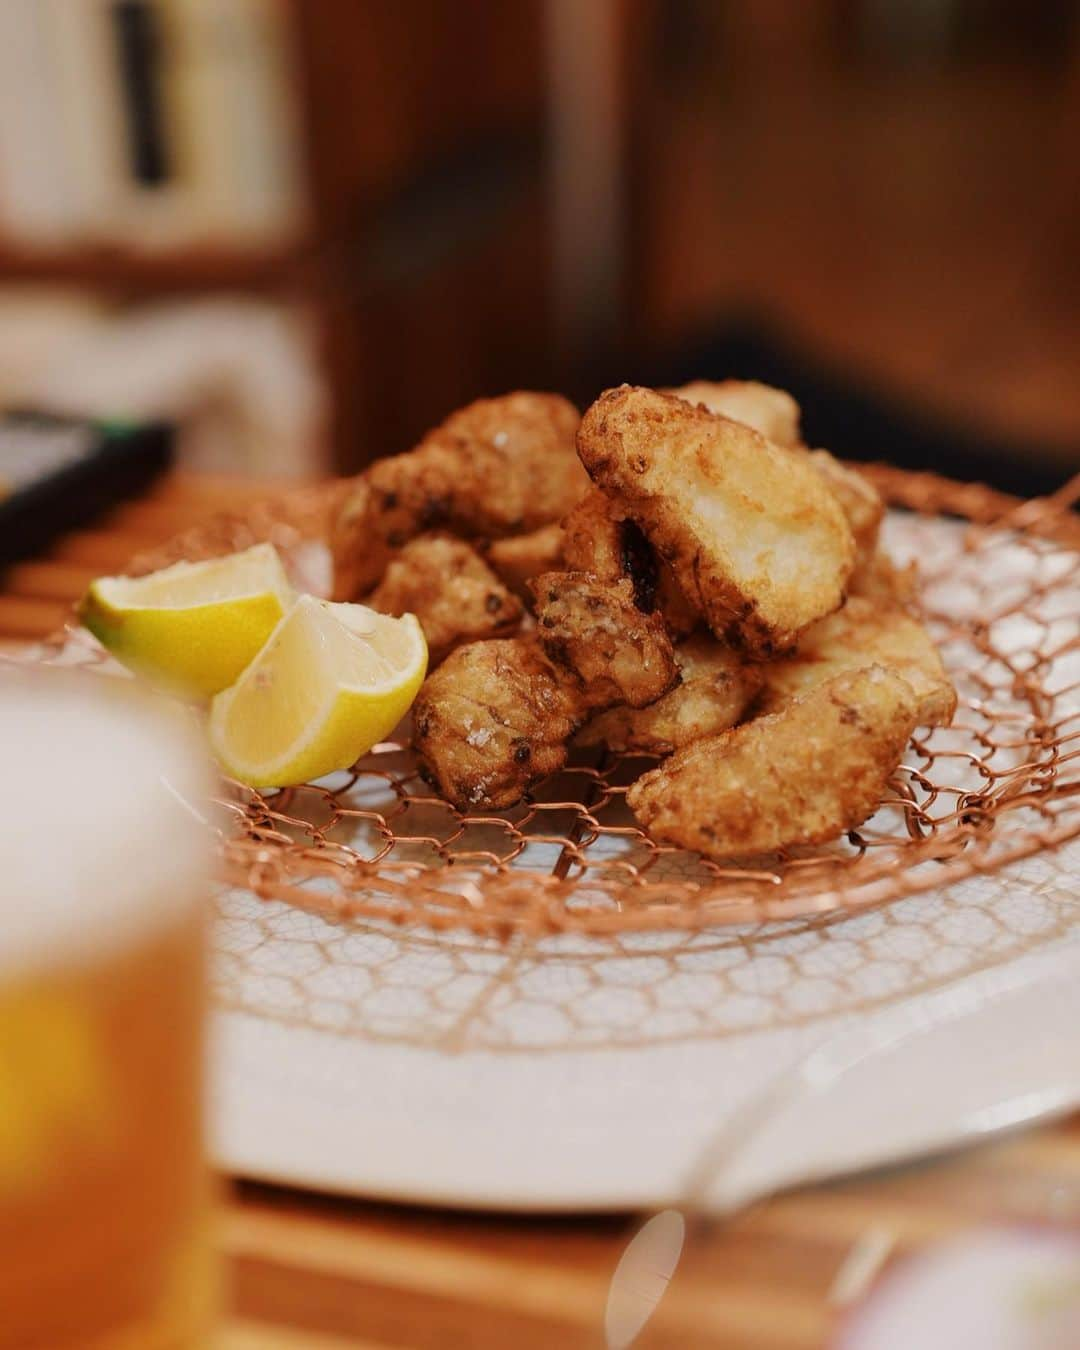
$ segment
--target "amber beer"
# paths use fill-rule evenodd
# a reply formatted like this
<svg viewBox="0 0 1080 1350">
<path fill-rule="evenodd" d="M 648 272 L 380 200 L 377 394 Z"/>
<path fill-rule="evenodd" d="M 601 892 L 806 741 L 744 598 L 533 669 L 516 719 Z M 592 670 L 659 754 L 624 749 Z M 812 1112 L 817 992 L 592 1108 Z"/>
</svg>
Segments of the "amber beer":
<svg viewBox="0 0 1080 1350">
<path fill-rule="evenodd" d="M 208 1345 L 215 1299 L 208 1231 L 209 1197 L 202 1136 L 203 910 L 207 884 L 210 831 L 203 820 L 208 781 L 199 738 L 185 715 L 132 693 L 129 681 L 42 671 L 29 675 L 0 672 L 0 1264 L 0 1347 L 24 1350 L 177 1350 Z"/>
</svg>

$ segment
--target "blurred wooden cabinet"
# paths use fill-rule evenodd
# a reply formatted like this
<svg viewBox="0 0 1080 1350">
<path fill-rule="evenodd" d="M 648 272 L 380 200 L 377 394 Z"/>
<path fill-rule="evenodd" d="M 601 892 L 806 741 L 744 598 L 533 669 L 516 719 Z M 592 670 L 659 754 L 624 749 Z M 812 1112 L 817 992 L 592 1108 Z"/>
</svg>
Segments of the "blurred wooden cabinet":
<svg viewBox="0 0 1080 1350">
<path fill-rule="evenodd" d="M 331 397 L 333 461 L 343 472 L 407 446 L 462 402 L 517 386 L 558 388 L 583 399 L 610 380 L 653 377 L 658 358 L 731 314 L 767 315 L 808 350 L 960 418 L 1074 448 L 1080 417 L 1076 388 L 1077 179 L 1072 148 L 1080 99 L 1080 13 L 1074 0 L 1025 7 L 971 0 L 930 8 L 862 0 L 677 0 L 70 0 L 0 0 L 0 14 L 89 12 L 90 4 L 214 15 L 237 7 L 272 11 L 282 23 L 298 120 L 306 212 L 297 234 L 271 244 L 154 251 L 73 248 L 31 253 L 0 244 L 0 278 L 57 281 L 96 288 L 121 300 L 211 292 L 260 294 L 299 302 L 314 318 Z"/>
<path fill-rule="evenodd" d="M 541 0 L 418 0 L 404 5 L 397 0 L 298 0 L 294 5 L 313 217 L 311 286 L 323 327 L 335 409 L 338 464 L 350 468 L 373 456 L 405 448 L 449 410 L 470 398 L 520 384 L 544 384 L 548 329 L 542 140 L 544 111 L 543 20 Z"/>
<path fill-rule="evenodd" d="M 24 281 L 84 286 L 123 302 L 212 293 L 252 293 L 299 303 L 314 319 L 331 394 L 333 463 L 347 471 L 377 455 L 403 449 L 451 409 L 470 398 L 518 384 L 544 384 L 548 329 L 543 140 L 545 98 L 542 0 L 230 0 L 230 5 L 263 6 L 284 38 L 297 116 L 306 209 L 297 233 L 265 245 L 239 243 L 143 249 L 137 238 L 129 244 L 13 244 L 0 233 L 0 283 Z M 131 0 L 127 7 L 156 13 L 164 42 L 170 17 L 183 7 L 209 25 L 218 19 L 217 0 Z"/>
</svg>

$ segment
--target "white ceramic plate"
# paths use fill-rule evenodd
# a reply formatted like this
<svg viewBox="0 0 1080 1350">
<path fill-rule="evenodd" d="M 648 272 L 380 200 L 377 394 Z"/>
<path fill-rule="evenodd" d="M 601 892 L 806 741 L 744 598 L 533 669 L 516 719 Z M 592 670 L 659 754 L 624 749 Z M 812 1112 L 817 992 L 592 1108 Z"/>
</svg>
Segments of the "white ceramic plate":
<svg viewBox="0 0 1080 1350">
<path fill-rule="evenodd" d="M 508 1209 L 622 1209 L 676 1203 L 703 1150 L 767 1085 L 840 1033 L 880 1019 L 928 1018 L 941 1003 L 959 998 L 966 1013 L 1016 994 L 1016 1016 L 1008 1015 L 1010 1056 L 994 1055 L 1003 1015 L 991 1007 L 984 1030 L 976 1016 L 961 1031 L 924 1038 L 918 1055 L 889 1062 L 890 1101 L 910 1102 L 908 1117 L 889 1108 L 888 1131 L 873 1129 L 873 1103 L 882 1081 L 872 1073 L 817 1101 L 805 1121 L 803 1173 L 848 1137 L 848 1166 L 880 1161 L 881 1141 L 890 1157 L 959 1143 L 986 1125 L 987 1084 L 948 1095 L 941 1090 L 970 1056 L 994 1063 L 1002 1102 L 1028 1101 L 1018 1120 L 1080 1104 L 1080 1082 L 1061 1066 L 1080 1066 L 1080 1019 L 1061 1016 L 1062 980 L 1080 988 L 1080 909 L 1075 894 L 1080 845 L 1074 844 L 998 874 L 852 918 L 833 928 L 793 925 L 747 953 L 729 933 L 636 939 L 618 953 L 576 940 L 556 939 L 527 951 L 372 930 L 345 937 L 310 917 L 233 894 L 225 905 L 223 940 L 247 971 L 247 1011 L 221 1011 L 216 1020 L 213 1128 L 220 1164 L 241 1175 L 364 1196 L 470 1207 Z M 844 1129 L 860 1102 L 872 1119 L 858 1139 Z M 1049 1036 L 1073 1053 L 1039 1055 Z"/>
<path fill-rule="evenodd" d="M 305 913 L 237 891 L 221 896 L 214 946 L 217 993 L 212 1119 L 217 1158 L 242 1175 L 360 1195 L 476 1207 L 519 1209 L 627 1208 L 677 1203 L 704 1150 L 796 1064 L 840 1061 L 867 1027 L 925 1026 L 959 1005 L 964 1021 L 924 1033 L 913 1048 L 849 1077 L 796 1112 L 794 1133 L 776 1129 L 774 1151 L 750 1155 L 757 1186 L 842 1165 L 854 1167 L 964 1141 L 994 1118 L 1031 1119 L 1078 1101 L 1073 1065 L 1080 1066 L 1080 1016 L 1062 1013 L 1063 990 L 1080 989 L 1080 841 L 1008 868 L 841 920 L 812 918 L 691 933 L 642 933 L 601 941 L 569 936 L 507 943 L 370 924 L 342 930 Z M 1056 654 L 1039 668 L 1062 696 L 1080 689 L 1080 653 L 1069 654 L 1080 599 L 1060 585 L 1067 557 L 1015 549 L 1006 542 L 992 558 L 1002 615 L 996 637 L 1026 670 L 1033 641 Z M 894 557 L 935 556 L 939 605 L 963 613 L 973 565 L 986 592 L 985 556 L 967 556 L 960 526 L 916 517 L 891 517 L 886 528 Z M 1049 587 L 1039 625 L 1012 613 L 1013 596 Z M 945 655 L 961 683 L 978 660 L 968 644 L 953 644 Z"/>
</svg>

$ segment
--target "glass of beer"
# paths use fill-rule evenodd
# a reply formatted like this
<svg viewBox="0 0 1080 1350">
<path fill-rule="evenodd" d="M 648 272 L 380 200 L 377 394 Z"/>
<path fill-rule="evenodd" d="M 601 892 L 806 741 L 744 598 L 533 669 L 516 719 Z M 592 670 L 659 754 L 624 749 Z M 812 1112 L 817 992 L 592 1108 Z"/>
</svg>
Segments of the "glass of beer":
<svg viewBox="0 0 1080 1350">
<path fill-rule="evenodd" d="M 32 672 L 0 669 L 0 1347 L 24 1350 L 179 1350 L 207 1344 L 216 1304 L 208 1226 L 211 1199 L 202 1134 L 204 984 L 203 924 L 213 833 L 205 818 L 211 781 L 200 736 L 189 711 L 141 693 L 127 680 L 43 669 Z"/>
</svg>

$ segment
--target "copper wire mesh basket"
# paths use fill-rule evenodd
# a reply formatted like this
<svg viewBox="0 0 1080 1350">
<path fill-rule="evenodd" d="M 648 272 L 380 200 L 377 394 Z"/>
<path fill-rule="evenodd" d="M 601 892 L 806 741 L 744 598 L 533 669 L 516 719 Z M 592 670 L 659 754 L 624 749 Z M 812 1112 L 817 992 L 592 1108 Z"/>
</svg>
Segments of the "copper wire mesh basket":
<svg viewBox="0 0 1080 1350">
<path fill-rule="evenodd" d="M 651 762 L 639 756 L 581 754 L 517 808 L 497 815 L 464 814 L 438 798 L 419 777 L 407 741 L 382 743 L 350 772 L 314 785 L 263 793 L 228 784 L 221 799 L 232 823 L 220 839 L 223 876 L 233 885 L 341 925 L 374 923 L 428 930 L 459 929 L 487 938 L 565 933 L 595 936 L 708 929 L 851 913 L 997 869 L 1080 835 L 1080 523 L 1071 508 L 1080 490 L 1076 479 L 1052 498 L 1023 503 L 977 486 L 875 466 L 867 471 L 890 505 L 884 540 L 897 561 L 917 559 L 922 581 L 919 604 L 960 693 L 960 705 L 952 728 L 917 732 L 881 808 L 865 825 L 834 845 L 721 866 L 649 840 L 625 807 L 625 788 Z M 300 493 L 288 504 L 254 506 L 244 517 L 221 517 L 134 561 L 131 572 L 146 572 L 180 558 L 210 557 L 269 538 L 290 556 L 321 535 L 336 486 Z M 93 663 L 102 657 L 86 645 L 72 652 L 69 634 L 66 658 Z"/>
</svg>

